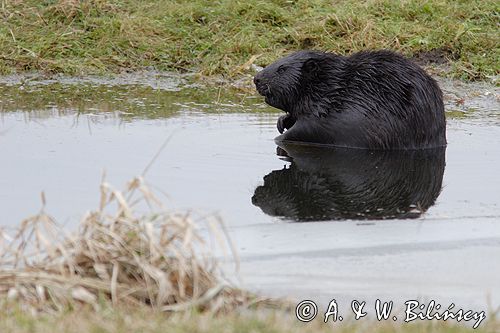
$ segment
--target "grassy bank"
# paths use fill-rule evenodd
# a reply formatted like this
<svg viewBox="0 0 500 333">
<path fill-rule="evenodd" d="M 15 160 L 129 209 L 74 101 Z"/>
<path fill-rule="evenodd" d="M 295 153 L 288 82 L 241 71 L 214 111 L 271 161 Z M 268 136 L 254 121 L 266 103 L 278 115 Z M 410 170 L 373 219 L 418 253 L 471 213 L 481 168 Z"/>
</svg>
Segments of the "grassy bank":
<svg viewBox="0 0 500 333">
<path fill-rule="evenodd" d="M 409 0 L 405 1 L 377 0 L 364 1 L 348 0 L 293 0 L 225 0 L 215 1 L 193 0 L 186 1 L 78 0 L 0 0 L 0 73 L 31 70 L 72 74 L 105 73 L 138 69 L 150 66 L 163 70 L 196 71 L 208 76 L 219 74 L 232 78 L 247 71 L 251 62 L 264 66 L 288 51 L 304 48 L 315 48 L 347 54 L 363 49 L 386 48 L 400 51 L 425 63 L 450 63 L 449 75 L 466 79 L 482 79 L 499 73 L 498 1 L 492 0 L 450 1 Z"/>
<path fill-rule="evenodd" d="M 488 333 L 498 332 L 499 326 L 498 322 L 492 321 L 484 323 L 475 330 L 466 327 L 440 322 L 424 322 L 401 324 L 379 322 L 369 319 L 348 323 L 324 323 L 320 320 L 315 320 L 310 323 L 302 323 L 295 319 L 292 312 L 276 311 L 268 312 L 252 311 L 242 314 L 231 314 L 223 316 L 214 316 L 207 314 L 195 314 L 191 313 L 170 315 L 148 311 L 140 308 L 125 310 L 108 309 L 97 312 L 85 310 L 79 312 L 73 311 L 56 315 L 48 315 L 34 316 L 22 311 L 14 310 L 3 312 L 5 316 L 0 315 L 0 331 L 6 333 L 78 333 L 82 332 L 101 333 L 178 333 L 182 332 L 199 333 L 220 332 L 229 333 L 233 332 L 242 333 L 319 333 L 333 332 L 344 333 L 362 332 L 381 333 L 473 333 Z"/>
</svg>

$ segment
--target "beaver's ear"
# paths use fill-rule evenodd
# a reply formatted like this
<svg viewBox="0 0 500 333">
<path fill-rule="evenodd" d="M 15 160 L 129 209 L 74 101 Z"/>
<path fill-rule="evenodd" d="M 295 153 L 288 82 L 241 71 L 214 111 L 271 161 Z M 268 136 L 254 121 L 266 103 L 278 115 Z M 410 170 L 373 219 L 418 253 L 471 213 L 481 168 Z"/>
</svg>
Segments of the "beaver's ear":
<svg viewBox="0 0 500 333">
<path fill-rule="evenodd" d="M 306 73 L 313 74 L 319 71 L 319 65 L 317 60 L 315 59 L 309 59 L 305 61 L 302 67 L 302 71 Z"/>
</svg>

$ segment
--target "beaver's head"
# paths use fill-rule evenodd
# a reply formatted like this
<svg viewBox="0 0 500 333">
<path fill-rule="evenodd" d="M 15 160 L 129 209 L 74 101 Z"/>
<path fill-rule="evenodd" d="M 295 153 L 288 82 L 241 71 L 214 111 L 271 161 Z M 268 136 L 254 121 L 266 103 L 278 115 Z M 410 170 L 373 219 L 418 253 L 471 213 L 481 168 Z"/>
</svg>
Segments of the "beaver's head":
<svg viewBox="0 0 500 333">
<path fill-rule="evenodd" d="M 307 95 L 320 75 L 326 62 L 331 62 L 331 55 L 326 53 L 313 51 L 300 51 L 280 59 L 266 67 L 254 76 L 254 81 L 256 88 L 260 95 L 264 96 L 267 104 L 282 110 L 289 112 Z"/>
</svg>

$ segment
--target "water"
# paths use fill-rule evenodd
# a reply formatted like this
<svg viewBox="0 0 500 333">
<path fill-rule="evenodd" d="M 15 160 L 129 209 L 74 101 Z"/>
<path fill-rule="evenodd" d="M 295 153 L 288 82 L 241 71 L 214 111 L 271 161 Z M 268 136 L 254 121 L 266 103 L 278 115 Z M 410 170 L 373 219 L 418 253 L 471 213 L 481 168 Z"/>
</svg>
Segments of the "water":
<svg viewBox="0 0 500 333">
<path fill-rule="evenodd" d="M 160 194 L 169 207 L 220 215 L 226 223 L 241 258 L 240 286 L 268 295 L 311 298 L 326 303 L 332 297 L 348 304 L 352 299 L 367 300 L 382 298 L 401 304 L 406 299 L 436 299 L 446 306 L 451 302 L 478 310 L 500 305 L 500 128 L 500 114 L 497 89 L 481 84 L 471 86 L 443 80 L 448 114 L 448 149 L 420 154 L 372 154 L 343 151 L 315 151 L 298 147 L 282 147 L 278 156 L 275 142 L 277 113 L 251 95 L 217 88 L 184 87 L 185 79 L 156 73 L 140 76 L 126 76 L 111 80 L 90 78 L 83 80 L 61 78 L 56 81 L 14 77 L 0 79 L 0 198 L 1 226 L 14 227 L 24 218 L 37 212 L 41 206 L 40 192 L 44 191 L 47 202 L 46 209 L 60 222 L 74 227 L 84 212 L 98 205 L 98 187 L 104 170 L 108 182 L 118 185 L 143 172 L 165 141 L 170 140 L 147 172 L 146 179 Z"/>
</svg>

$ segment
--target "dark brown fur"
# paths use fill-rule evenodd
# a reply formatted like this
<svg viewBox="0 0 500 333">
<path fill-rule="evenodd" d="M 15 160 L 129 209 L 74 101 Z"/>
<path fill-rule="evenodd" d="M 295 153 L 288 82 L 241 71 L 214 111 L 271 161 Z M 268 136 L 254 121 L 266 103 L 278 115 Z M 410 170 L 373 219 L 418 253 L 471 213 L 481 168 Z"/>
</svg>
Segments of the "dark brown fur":
<svg viewBox="0 0 500 333">
<path fill-rule="evenodd" d="M 278 60 L 257 74 L 254 79 L 258 92 L 265 97 L 267 103 L 286 112 L 278 121 L 278 130 L 282 133 L 286 129 L 285 133 L 276 138 L 279 141 L 296 141 L 317 144 L 324 144 L 342 147 L 391 150 L 396 149 L 417 149 L 442 147 L 446 145 L 446 124 L 441 90 L 435 81 L 421 68 L 404 57 L 389 51 L 360 52 L 347 57 L 317 51 L 300 51 Z"/>
</svg>

